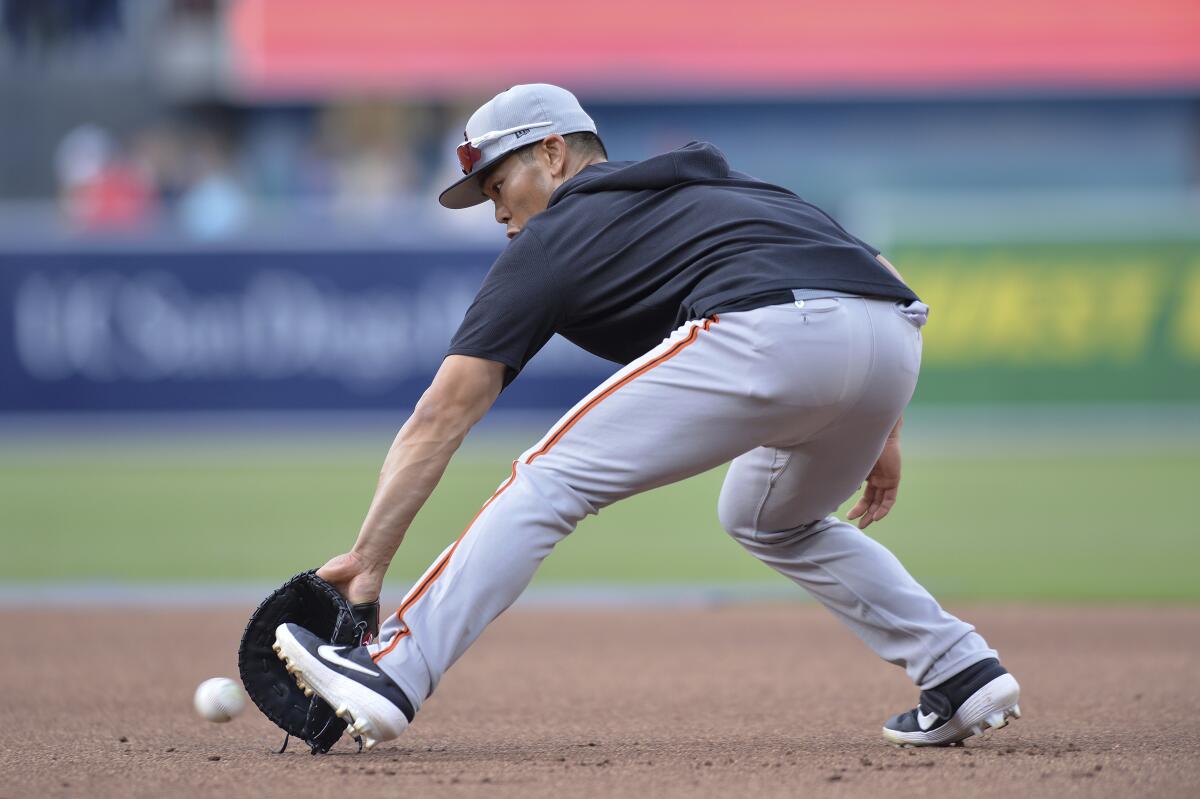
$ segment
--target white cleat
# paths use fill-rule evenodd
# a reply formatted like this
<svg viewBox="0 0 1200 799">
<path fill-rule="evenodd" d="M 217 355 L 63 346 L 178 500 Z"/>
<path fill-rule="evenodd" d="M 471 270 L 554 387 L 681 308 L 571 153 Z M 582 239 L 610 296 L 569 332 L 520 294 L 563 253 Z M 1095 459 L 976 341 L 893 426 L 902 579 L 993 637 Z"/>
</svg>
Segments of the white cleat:
<svg viewBox="0 0 1200 799">
<path fill-rule="evenodd" d="M 971 736 L 981 736 L 990 730 L 996 730 L 1007 726 L 1009 719 L 1020 718 L 1020 711 L 1017 702 L 1020 690 L 1017 681 L 992 658 L 967 668 L 946 682 L 922 692 L 921 701 L 917 708 L 895 716 L 884 725 L 882 732 L 885 739 L 893 744 L 917 746 L 943 746 L 956 744 Z"/>
<path fill-rule="evenodd" d="M 276 631 L 277 653 L 306 696 L 318 695 L 334 708 L 335 715 L 346 723 L 351 736 L 361 739 L 363 748 L 369 750 L 382 741 L 397 737 L 406 729 L 414 713 L 411 703 L 401 690 L 374 663 L 365 647 L 333 646 L 294 624 L 281 624 Z"/>
</svg>

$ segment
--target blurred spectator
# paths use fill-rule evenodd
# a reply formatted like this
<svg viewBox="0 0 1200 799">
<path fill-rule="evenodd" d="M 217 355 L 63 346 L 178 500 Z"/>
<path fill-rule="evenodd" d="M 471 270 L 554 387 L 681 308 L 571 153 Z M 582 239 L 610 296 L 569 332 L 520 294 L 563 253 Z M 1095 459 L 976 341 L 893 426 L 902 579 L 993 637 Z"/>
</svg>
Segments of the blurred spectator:
<svg viewBox="0 0 1200 799">
<path fill-rule="evenodd" d="M 231 173 L 229 159 L 221 142 L 214 133 L 201 134 L 189 155 L 191 179 L 179 202 L 178 217 L 183 232 L 190 237 L 202 240 L 214 240 L 228 237 L 240 231 L 247 222 L 249 203 L 235 176 Z"/>
<path fill-rule="evenodd" d="M 412 155 L 411 126 L 407 115 L 394 104 L 366 102 L 334 104 L 319 113 L 318 134 L 321 146 L 333 159 L 333 185 L 332 210 L 339 219 L 378 224 L 393 215 L 397 201 L 415 190 L 416 170 Z"/>
<path fill-rule="evenodd" d="M 62 201 L 67 218 L 74 228 L 88 232 L 132 232 L 147 226 L 156 212 L 154 190 L 148 175 L 131 161 L 121 155 L 111 135 L 99 126 L 87 124 L 70 131 L 59 145 L 55 160 Z"/>
<path fill-rule="evenodd" d="M 320 202 L 332 193 L 332 167 L 328 157 L 314 141 L 308 123 L 310 115 L 303 112 L 273 110 L 250 116 L 245 122 L 245 136 L 237 152 L 238 171 L 255 195 L 273 204 L 286 205 L 290 203 L 308 204 Z"/>
<path fill-rule="evenodd" d="M 190 180 L 186 155 L 188 147 L 185 132 L 176 125 L 159 124 L 145 129 L 137 133 L 133 138 L 132 151 L 133 160 L 152 182 L 160 207 L 169 212 L 175 208 L 188 187 Z"/>
</svg>

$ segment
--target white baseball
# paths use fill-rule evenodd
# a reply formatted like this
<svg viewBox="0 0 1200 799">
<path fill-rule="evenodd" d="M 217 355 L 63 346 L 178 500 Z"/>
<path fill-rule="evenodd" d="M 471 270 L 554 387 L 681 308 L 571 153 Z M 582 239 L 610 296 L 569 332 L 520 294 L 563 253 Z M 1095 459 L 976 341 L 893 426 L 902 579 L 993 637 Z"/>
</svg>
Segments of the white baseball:
<svg viewBox="0 0 1200 799">
<path fill-rule="evenodd" d="M 197 687 L 194 697 L 194 708 L 201 717 L 213 722 L 221 723 L 230 721 L 244 710 L 246 705 L 244 694 L 236 682 L 228 678 L 218 677 L 205 680 Z"/>
</svg>

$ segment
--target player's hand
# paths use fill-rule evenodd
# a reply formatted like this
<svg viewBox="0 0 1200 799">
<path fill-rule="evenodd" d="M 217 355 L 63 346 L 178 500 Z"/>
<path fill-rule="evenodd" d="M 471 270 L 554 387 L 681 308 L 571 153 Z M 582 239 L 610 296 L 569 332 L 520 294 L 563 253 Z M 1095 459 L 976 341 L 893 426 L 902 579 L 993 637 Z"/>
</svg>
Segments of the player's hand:
<svg viewBox="0 0 1200 799">
<path fill-rule="evenodd" d="M 864 529 L 874 522 L 882 519 L 890 512 L 896 501 L 901 471 L 901 457 L 898 437 L 889 437 L 877 462 L 867 477 L 863 495 L 847 515 L 848 520 L 859 519 L 858 528 Z"/>
<path fill-rule="evenodd" d="M 317 575 L 335 586 L 344 597 L 352 604 L 375 602 L 379 599 L 383 581 L 387 568 L 387 564 L 372 564 L 354 551 L 334 557 L 317 571 Z"/>
</svg>

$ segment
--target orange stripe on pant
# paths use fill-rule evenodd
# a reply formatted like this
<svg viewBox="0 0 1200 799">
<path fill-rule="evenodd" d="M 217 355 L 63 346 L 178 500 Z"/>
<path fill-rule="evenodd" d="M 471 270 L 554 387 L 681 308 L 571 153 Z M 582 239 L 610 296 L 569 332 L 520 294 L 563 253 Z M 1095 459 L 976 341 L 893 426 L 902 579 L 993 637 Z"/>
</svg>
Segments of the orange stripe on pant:
<svg viewBox="0 0 1200 799">
<path fill-rule="evenodd" d="M 460 536 L 403 602 L 396 612 L 397 617 L 403 625 L 403 613 L 422 596 L 444 571 L 453 553 L 479 517 L 501 493 L 510 486 L 516 477 L 516 462 L 514 460 L 510 476 L 484 504 L 476 514 Z M 381 658 L 392 651 L 402 638 L 410 633 L 407 627 L 403 627 L 386 647 L 371 657 L 376 664 Z"/>
<path fill-rule="evenodd" d="M 552 434 L 545 445 L 526 459 L 525 463 L 530 464 L 537 458 L 549 451 L 574 425 L 602 401 L 613 394 L 617 390 L 641 375 L 669 360 L 695 341 L 698 337 L 701 326 L 695 326 L 687 338 L 679 342 L 661 356 L 637 369 L 595 397 L 569 418 Z M 719 318 L 715 315 L 710 319 L 706 319 L 702 325 L 703 330 L 707 331 L 712 324 L 719 322 Z"/>
<path fill-rule="evenodd" d="M 686 338 L 672 346 L 667 352 L 635 370 L 599 394 L 561 423 L 544 445 L 525 460 L 525 464 L 530 464 L 537 458 L 547 453 L 580 420 L 600 403 L 625 385 L 654 368 L 670 360 L 697 340 L 700 330 L 708 331 L 713 324 L 719 323 L 719 317 L 714 315 L 701 324 L 694 327 Z M 403 626 L 403 613 L 423 596 L 444 571 L 456 549 L 480 516 L 515 480 L 517 461 L 513 461 L 512 474 L 483 505 L 455 542 L 402 603 L 395 615 Z M 377 662 L 393 650 L 402 638 L 410 634 L 410 630 L 404 625 L 388 645 L 373 656 L 373 661 Z"/>
</svg>

